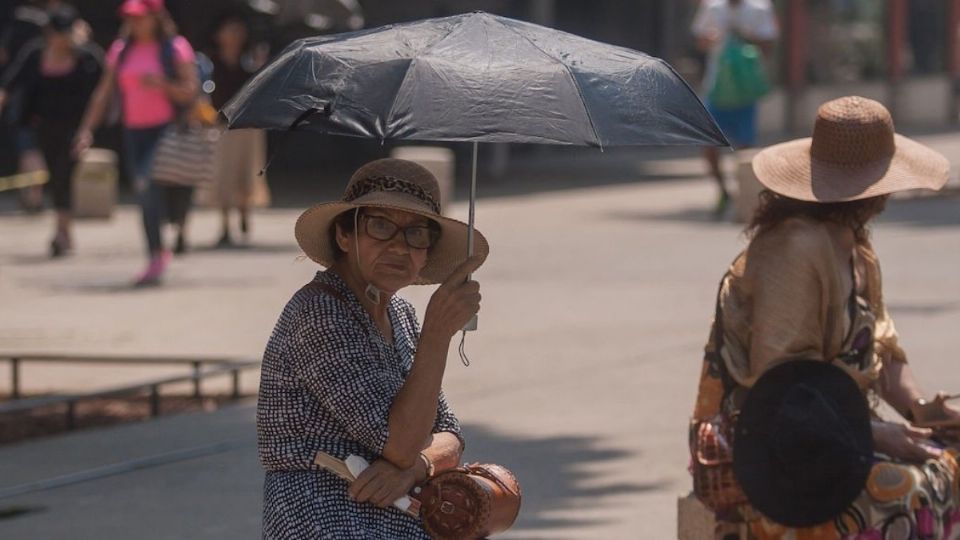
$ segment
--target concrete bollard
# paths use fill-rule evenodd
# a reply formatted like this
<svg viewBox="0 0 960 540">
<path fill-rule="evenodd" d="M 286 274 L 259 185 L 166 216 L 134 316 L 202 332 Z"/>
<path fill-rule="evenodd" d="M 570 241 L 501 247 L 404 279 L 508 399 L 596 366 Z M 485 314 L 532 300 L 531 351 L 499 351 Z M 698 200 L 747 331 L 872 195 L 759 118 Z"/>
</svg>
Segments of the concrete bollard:
<svg viewBox="0 0 960 540">
<path fill-rule="evenodd" d="M 677 498 L 677 540 L 713 540 L 716 524 L 713 512 L 704 505 L 693 493 Z"/>
<path fill-rule="evenodd" d="M 116 205 L 118 176 L 117 166 L 117 156 L 115 152 L 105 149 L 90 149 L 85 151 L 76 167 L 72 180 L 73 200 L 73 215 L 78 218 L 97 218 L 106 219 L 110 218 Z"/>
<path fill-rule="evenodd" d="M 441 193 L 441 208 L 444 214 L 448 214 L 449 203 L 452 199 L 454 188 L 455 162 L 454 152 L 448 148 L 424 146 L 406 146 L 393 149 L 390 157 L 416 162 L 430 171 L 437 179 Z"/>
<path fill-rule="evenodd" d="M 746 540 L 750 538 L 747 525 L 742 523 L 729 523 L 717 522 L 714 512 L 703 504 L 694 494 L 692 493 L 677 498 L 677 540 Z"/>
<path fill-rule="evenodd" d="M 764 189 L 757 179 L 752 168 L 752 159 L 760 151 L 757 149 L 749 149 L 736 152 L 736 177 L 738 189 L 735 198 L 735 220 L 740 223 L 749 223 L 759 203 L 759 194 Z"/>
</svg>

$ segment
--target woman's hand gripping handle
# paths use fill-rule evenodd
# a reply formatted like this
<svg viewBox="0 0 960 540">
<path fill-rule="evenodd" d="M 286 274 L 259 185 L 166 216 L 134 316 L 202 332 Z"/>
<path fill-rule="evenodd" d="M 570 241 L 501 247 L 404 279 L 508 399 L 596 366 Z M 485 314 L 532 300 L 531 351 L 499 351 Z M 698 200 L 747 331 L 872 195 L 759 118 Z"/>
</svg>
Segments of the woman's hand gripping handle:
<svg viewBox="0 0 960 540">
<path fill-rule="evenodd" d="M 424 317 L 423 334 L 439 337 L 448 342 L 455 334 L 463 329 L 479 311 L 481 298 L 479 283 L 470 279 L 470 275 L 483 263 L 484 257 L 475 255 L 469 258 L 461 264 L 433 294 L 429 303 Z"/>
</svg>

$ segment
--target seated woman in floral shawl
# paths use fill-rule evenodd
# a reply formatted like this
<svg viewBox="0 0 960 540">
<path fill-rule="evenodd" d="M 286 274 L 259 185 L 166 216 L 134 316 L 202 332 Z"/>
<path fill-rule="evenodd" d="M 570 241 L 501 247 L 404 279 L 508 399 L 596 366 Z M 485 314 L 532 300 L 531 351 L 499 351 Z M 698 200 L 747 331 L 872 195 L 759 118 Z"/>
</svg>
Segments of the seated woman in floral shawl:
<svg viewBox="0 0 960 540">
<path fill-rule="evenodd" d="M 882 211 L 889 193 L 909 189 L 940 189 L 948 178 L 949 165 L 943 156 L 894 132 L 891 116 L 881 104 L 864 98 L 848 97 L 825 103 L 818 112 L 813 137 L 773 146 L 757 155 L 752 167 L 766 189 L 749 229 L 750 245 L 736 259 L 721 283 L 715 320 L 708 344 L 692 423 L 691 444 L 696 447 L 701 425 L 733 423 L 744 397 L 758 377 L 774 365 L 802 358 L 834 363 L 852 376 L 867 397 L 883 400 L 913 424 L 909 425 L 873 418 L 872 427 L 876 459 L 862 494 L 835 521 L 792 530 L 762 515 L 745 502 L 720 512 L 721 521 L 746 523 L 752 538 L 875 538 L 956 538 L 960 537 L 960 489 L 956 449 L 942 443 L 957 433 L 917 427 L 934 423 L 960 425 L 960 411 L 941 397 L 932 398 L 918 387 L 883 301 L 879 261 L 868 239 L 868 222 Z"/>
</svg>

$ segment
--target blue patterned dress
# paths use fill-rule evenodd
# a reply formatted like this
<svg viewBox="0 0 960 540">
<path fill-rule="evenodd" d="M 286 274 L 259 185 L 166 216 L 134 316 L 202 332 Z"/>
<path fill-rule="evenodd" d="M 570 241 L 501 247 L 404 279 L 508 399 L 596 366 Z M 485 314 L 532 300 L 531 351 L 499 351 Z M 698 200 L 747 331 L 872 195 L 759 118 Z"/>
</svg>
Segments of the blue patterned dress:
<svg viewBox="0 0 960 540">
<path fill-rule="evenodd" d="M 264 538 L 371 539 L 428 538 L 419 520 L 392 508 L 382 509 L 371 504 L 354 502 L 347 497 L 347 482 L 313 464 L 313 458 L 318 449 L 341 459 L 355 453 L 371 463 L 379 458 L 388 437 L 388 416 L 392 404 L 412 366 L 420 333 L 413 306 L 396 296 L 391 298 L 388 311 L 395 337 L 391 346 L 343 280 L 330 270 L 317 273 L 315 282 L 335 289 L 341 298 L 317 288 L 306 287 L 296 292 L 284 309 L 268 343 L 264 354 L 257 412 L 258 447 L 261 462 L 265 469 L 263 532 Z M 460 437 L 460 426 L 441 393 L 433 432 L 451 432 Z"/>
</svg>

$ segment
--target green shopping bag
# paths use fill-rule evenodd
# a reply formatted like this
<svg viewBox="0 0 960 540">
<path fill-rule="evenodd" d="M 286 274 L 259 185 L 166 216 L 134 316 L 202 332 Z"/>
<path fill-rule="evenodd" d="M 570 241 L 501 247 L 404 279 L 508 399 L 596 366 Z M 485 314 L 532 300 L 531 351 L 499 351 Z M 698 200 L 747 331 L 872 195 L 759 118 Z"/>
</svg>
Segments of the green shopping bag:
<svg viewBox="0 0 960 540">
<path fill-rule="evenodd" d="M 726 42 L 718 58 L 715 81 L 708 97 L 711 104 L 718 109 L 734 109 L 747 106 L 756 102 L 770 91 L 770 85 L 763 65 L 760 48 L 735 38 L 730 38 Z"/>
</svg>

